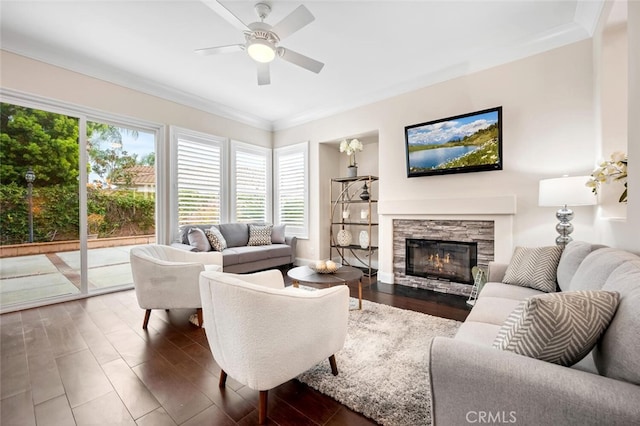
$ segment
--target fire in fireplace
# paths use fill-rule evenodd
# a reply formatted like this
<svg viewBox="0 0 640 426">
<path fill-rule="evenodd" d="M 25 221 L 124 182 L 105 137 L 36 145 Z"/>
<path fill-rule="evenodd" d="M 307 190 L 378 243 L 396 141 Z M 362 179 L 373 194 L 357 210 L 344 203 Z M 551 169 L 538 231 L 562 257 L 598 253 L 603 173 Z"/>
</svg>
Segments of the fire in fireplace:
<svg viewBox="0 0 640 426">
<path fill-rule="evenodd" d="M 406 239 L 405 274 L 414 276 L 473 285 L 472 267 L 477 265 L 477 242 L 464 242 L 418 239 Z"/>
</svg>

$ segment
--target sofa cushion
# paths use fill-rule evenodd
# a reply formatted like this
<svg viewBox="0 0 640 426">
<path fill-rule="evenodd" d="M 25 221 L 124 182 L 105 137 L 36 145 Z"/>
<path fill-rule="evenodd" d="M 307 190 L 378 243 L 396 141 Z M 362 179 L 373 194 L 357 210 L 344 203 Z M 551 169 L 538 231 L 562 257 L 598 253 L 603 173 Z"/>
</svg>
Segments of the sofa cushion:
<svg viewBox="0 0 640 426">
<path fill-rule="evenodd" d="M 266 249 L 268 253 L 269 258 L 275 258 L 279 257 L 292 256 L 292 249 L 290 245 L 284 244 L 272 244 Z"/>
<path fill-rule="evenodd" d="M 286 224 L 281 224 L 283 225 L 273 225 L 272 231 L 271 234 L 271 242 L 274 244 L 284 244 L 286 243 L 285 232 Z"/>
<path fill-rule="evenodd" d="M 269 250 L 265 249 L 264 246 L 245 246 L 243 247 L 235 247 L 234 250 L 238 257 L 238 263 L 243 263 L 256 262 L 262 260 L 269 259 L 270 255 Z"/>
<path fill-rule="evenodd" d="M 456 333 L 455 339 L 471 343 L 478 344 L 485 346 L 490 346 L 495 339 L 501 327 L 500 325 L 491 324 L 482 322 L 478 322 L 466 320 L 460 327 Z"/>
<path fill-rule="evenodd" d="M 487 282 L 483 287 L 479 295 L 479 299 L 486 297 L 496 297 L 516 300 L 519 302 L 529 297 L 539 295 L 544 293 L 538 290 L 527 287 L 514 286 L 514 285 L 495 282 Z"/>
<path fill-rule="evenodd" d="M 566 291 L 570 290 L 570 282 L 583 260 L 595 249 L 606 247 L 602 245 L 596 245 L 581 241 L 572 241 L 566 245 L 562 253 L 557 270 L 557 281 L 559 286 L 562 291 Z"/>
<path fill-rule="evenodd" d="M 562 251 L 562 248 L 558 246 L 548 246 L 546 247 L 516 247 L 504 277 L 503 283 L 533 288 L 545 292 L 552 292 L 556 291 L 556 278 L 557 268 Z"/>
<path fill-rule="evenodd" d="M 604 290 L 620 292 L 620 300 L 617 311 L 610 325 L 593 352 L 594 360 L 599 373 L 610 378 L 618 379 L 640 385 L 640 259 L 623 264 L 612 272 L 603 287 Z"/>
<path fill-rule="evenodd" d="M 597 290 L 601 289 L 613 271 L 622 264 L 629 261 L 637 260 L 637 256 L 629 252 L 612 248 L 602 248 L 589 254 L 580 265 L 572 279 L 569 287 L 571 291 L 580 290 Z"/>
<path fill-rule="evenodd" d="M 272 244 L 271 239 L 272 225 L 261 225 L 249 224 L 249 239 L 247 245 L 250 246 L 259 246 L 270 245 Z"/>
<path fill-rule="evenodd" d="M 212 248 L 203 230 L 196 227 L 192 227 L 188 229 L 187 237 L 189 245 L 193 247 L 198 251 L 202 252 L 211 251 Z"/>
<path fill-rule="evenodd" d="M 244 223 L 227 223 L 225 224 L 215 225 L 220 231 L 224 237 L 227 243 L 227 247 L 237 247 L 246 246 L 249 239 L 248 224 Z"/>
<path fill-rule="evenodd" d="M 476 300 L 476 303 L 466 319 L 471 321 L 488 323 L 502 326 L 507 319 L 514 310 L 521 303 L 522 299 L 517 300 L 498 297 L 483 297 Z"/>
<path fill-rule="evenodd" d="M 225 239 L 221 233 L 217 228 L 212 226 L 211 228 L 204 231 L 205 234 L 213 250 L 221 252 L 227 248 L 227 243 Z"/>
<path fill-rule="evenodd" d="M 579 291 L 544 294 L 526 299 L 514 310 L 500 330 L 493 346 L 500 349 L 569 367 L 579 361 L 589 353 L 608 326 L 617 308 L 619 297 L 618 292 L 600 291 Z"/>
<path fill-rule="evenodd" d="M 236 248 L 228 248 L 223 251 L 223 268 L 229 266 L 238 264 L 240 261 L 240 257 L 238 252 Z"/>
</svg>

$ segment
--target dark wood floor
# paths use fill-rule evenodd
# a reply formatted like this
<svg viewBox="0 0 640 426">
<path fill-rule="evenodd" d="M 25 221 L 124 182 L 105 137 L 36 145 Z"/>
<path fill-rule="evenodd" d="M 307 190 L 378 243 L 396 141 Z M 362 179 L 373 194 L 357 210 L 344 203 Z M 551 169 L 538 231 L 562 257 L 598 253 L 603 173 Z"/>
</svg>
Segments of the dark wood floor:
<svg viewBox="0 0 640 426">
<path fill-rule="evenodd" d="M 196 311 L 180 310 L 165 311 L 153 310 L 147 332 L 141 328 L 144 311 L 138 307 L 134 290 L 100 296 L 2 315 L 0 319 L 1 341 L 1 371 L 0 380 L 2 425 L 120 425 L 257 425 L 258 393 L 228 378 L 226 390 L 217 388 L 219 369 L 210 353 L 204 331 L 187 322 L 189 315 Z M 294 379 L 269 392 L 269 425 L 370 425 L 375 423 Z M 377 283 L 366 285 L 362 297 L 376 302 L 463 321 L 468 313 L 462 297 L 438 297 L 433 293 Z M 358 293 L 354 286 L 351 291 L 354 297 Z"/>
</svg>

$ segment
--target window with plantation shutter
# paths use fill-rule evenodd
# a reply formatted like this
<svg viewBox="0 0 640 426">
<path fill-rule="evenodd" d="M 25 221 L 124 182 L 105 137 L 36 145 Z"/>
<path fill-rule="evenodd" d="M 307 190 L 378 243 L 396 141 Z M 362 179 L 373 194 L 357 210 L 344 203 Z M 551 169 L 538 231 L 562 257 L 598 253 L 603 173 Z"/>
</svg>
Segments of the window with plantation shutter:
<svg viewBox="0 0 640 426">
<path fill-rule="evenodd" d="M 172 129 L 172 142 L 175 152 L 175 171 L 173 180 L 175 194 L 174 201 L 177 205 L 173 212 L 177 215 L 177 225 L 180 227 L 191 224 L 217 224 L 224 221 L 225 196 L 224 191 L 224 139 L 185 130 L 178 130 Z"/>
<path fill-rule="evenodd" d="M 304 238 L 308 238 L 308 179 L 307 170 L 308 146 L 306 142 L 296 145 L 280 148 L 274 150 L 274 168 L 275 204 L 274 208 L 277 224 L 286 224 L 286 234 Z"/>
<path fill-rule="evenodd" d="M 271 223 L 271 218 L 271 150 L 234 141 L 231 147 L 231 199 L 232 221 L 239 222 L 254 222 Z"/>
</svg>

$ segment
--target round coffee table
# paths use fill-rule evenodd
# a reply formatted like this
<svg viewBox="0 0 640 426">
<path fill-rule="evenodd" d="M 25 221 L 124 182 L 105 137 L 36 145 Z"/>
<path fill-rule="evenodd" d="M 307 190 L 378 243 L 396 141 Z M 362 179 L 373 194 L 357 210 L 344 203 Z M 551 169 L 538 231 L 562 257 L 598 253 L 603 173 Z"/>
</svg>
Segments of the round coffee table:
<svg viewBox="0 0 640 426">
<path fill-rule="evenodd" d="M 324 274 L 317 273 L 307 266 L 301 266 L 290 269 L 287 274 L 293 281 L 293 286 L 298 287 L 299 283 L 324 284 L 330 286 L 338 284 L 346 284 L 357 280 L 358 284 L 358 289 L 359 309 L 362 310 L 362 282 L 361 280 L 363 273 L 360 269 L 348 266 L 341 266 L 336 272 Z"/>
</svg>

